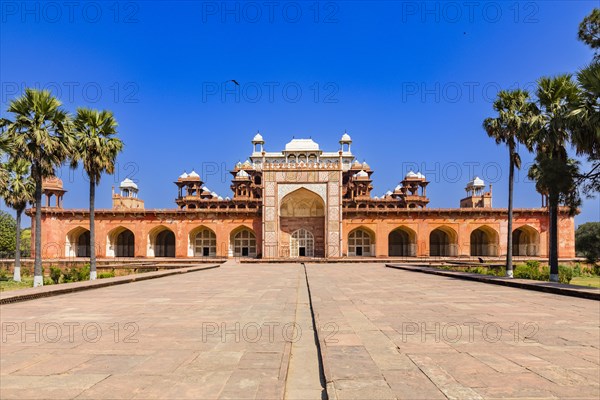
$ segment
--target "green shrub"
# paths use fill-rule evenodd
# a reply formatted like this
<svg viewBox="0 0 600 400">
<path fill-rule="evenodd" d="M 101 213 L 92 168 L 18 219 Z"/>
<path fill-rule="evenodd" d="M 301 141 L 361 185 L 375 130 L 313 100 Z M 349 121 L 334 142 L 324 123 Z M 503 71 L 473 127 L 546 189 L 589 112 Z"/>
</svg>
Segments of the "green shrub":
<svg viewBox="0 0 600 400">
<path fill-rule="evenodd" d="M 573 277 L 573 270 L 569 267 L 561 265 L 559 265 L 559 282 L 569 284 Z"/>
<path fill-rule="evenodd" d="M 526 260 L 526 265 L 536 270 L 539 270 L 540 266 L 540 262 L 536 260 L 528 260 L 527 262 Z"/>
<path fill-rule="evenodd" d="M 11 277 L 7 269 L 0 268 L 0 281 L 7 281 L 11 279 Z"/>
<path fill-rule="evenodd" d="M 46 285 L 51 285 L 55 283 L 52 278 L 48 277 L 44 277 L 43 280 L 43 284 Z"/>
<path fill-rule="evenodd" d="M 582 276 L 583 270 L 582 272 L 581 265 L 578 263 L 576 263 L 572 270 L 573 274 L 574 277 L 578 277 Z"/>
<path fill-rule="evenodd" d="M 21 276 L 24 277 L 29 277 L 33 275 L 33 272 L 32 267 L 26 266 L 21 266 Z"/>
<path fill-rule="evenodd" d="M 89 280 L 90 278 L 90 267 L 89 263 L 78 269 L 78 280 L 81 281 Z"/>
<path fill-rule="evenodd" d="M 515 278 L 526 279 L 531 279 L 535 280 L 539 279 L 540 273 L 539 269 L 533 266 L 528 264 L 518 264 L 515 268 L 513 274 Z"/>
<path fill-rule="evenodd" d="M 110 271 L 112 272 L 103 272 L 98 274 L 98 279 L 102 279 L 115 277 L 115 275 L 114 271 Z"/>
<path fill-rule="evenodd" d="M 597 276 L 600 276 L 600 265 L 598 264 L 594 264 L 592 268 L 592 273 Z"/>
<path fill-rule="evenodd" d="M 53 282 L 54 284 L 58 284 L 60 280 L 62 273 L 61 269 L 59 267 L 55 266 L 50 266 L 50 278 Z"/>
</svg>

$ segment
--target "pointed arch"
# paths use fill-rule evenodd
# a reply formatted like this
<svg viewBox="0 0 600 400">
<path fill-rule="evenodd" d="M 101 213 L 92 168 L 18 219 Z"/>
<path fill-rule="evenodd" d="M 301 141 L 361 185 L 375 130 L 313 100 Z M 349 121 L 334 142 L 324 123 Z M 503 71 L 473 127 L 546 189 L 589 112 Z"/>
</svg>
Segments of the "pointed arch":
<svg viewBox="0 0 600 400">
<path fill-rule="evenodd" d="M 498 256 L 499 235 L 496 230 L 487 225 L 483 225 L 477 227 L 470 232 L 470 256 Z"/>
<path fill-rule="evenodd" d="M 217 247 L 217 238 L 214 230 L 204 225 L 201 225 L 191 230 L 188 236 L 188 256 L 193 257 L 216 257 Z"/>
<path fill-rule="evenodd" d="M 174 232 L 169 228 L 163 225 L 159 225 L 151 230 L 148 235 L 148 249 L 147 253 L 149 257 L 175 257 L 176 238 Z"/>
<path fill-rule="evenodd" d="M 348 233 L 348 256 L 353 257 L 368 257 L 375 256 L 375 245 L 376 235 L 374 231 L 367 227 L 363 226 L 359 226 Z"/>
<path fill-rule="evenodd" d="M 522 225 L 513 230 L 513 256 L 539 256 L 539 232 L 534 228 L 528 225 Z"/>
<path fill-rule="evenodd" d="M 230 256 L 239 257 L 257 257 L 256 236 L 254 230 L 245 225 L 241 225 L 230 232 Z"/>
<path fill-rule="evenodd" d="M 455 256 L 458 254 L 457 235 L 455 230 L 448 226 L 443 225 L 438 227 L 437 227 L 430 232 L 429 239 L 429 248 L 430 256 Z"/>
<path fill-rule="evenodd" d="M 417 234 L 414 230 L 406 226 L 399 226 L 391 231 L 388 236 L 388 256 L 415 257 L 416 253 Z"/>
<path fill-rule="evenodd" d="M 135 235 L 131 230 L 123 226 L 118 226 L 107 233 L 106 250 L 106 257 L 135 257 Z"/>
<path fill-rule="evenodd" d="M 304 187 L 301 187 L 287 194 L 281 199 L 280 206 L 280 217 L 323 217 L 325 214 L 325 204 L 320 195 Z"/>
<path fill-rule="evenodd" d="M 79 226 L 69 231 L 66 236 L 66 243 L 65 254 L 69 257 L 90 257 L 90 232 L 87 228 Z"/>
</svg>

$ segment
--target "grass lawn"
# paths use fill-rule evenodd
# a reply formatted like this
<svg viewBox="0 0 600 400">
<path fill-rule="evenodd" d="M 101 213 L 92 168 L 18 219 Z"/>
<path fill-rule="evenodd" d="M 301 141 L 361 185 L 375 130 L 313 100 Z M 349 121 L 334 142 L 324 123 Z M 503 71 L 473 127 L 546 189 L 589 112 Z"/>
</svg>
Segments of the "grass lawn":
<svg viewBox="0 0 600 400">
<path fill-rule="evenodd" d="M 20 289 L 33 287 L 33 277 L 21 277 L 22 281 L 20 282 L 13 281 L 12 279 L 7 281 L 0 281 L 0 291 L 8 291 Z"/>
<path fill-rule="evenodd" d="M 573 277 L 570 283 L 570 284 L 574 285 L 587 286 L 600 288 L 600 276 L 593 276 L 591 277 L 584 276 L 580 277 Z"/>
</svg>

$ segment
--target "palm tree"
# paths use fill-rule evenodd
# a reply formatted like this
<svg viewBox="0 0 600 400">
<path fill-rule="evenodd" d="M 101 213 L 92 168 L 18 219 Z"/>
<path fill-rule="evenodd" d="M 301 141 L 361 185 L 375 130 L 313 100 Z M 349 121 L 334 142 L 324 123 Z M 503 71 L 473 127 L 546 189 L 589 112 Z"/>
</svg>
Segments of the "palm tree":
<svg viewBox="0 0 600 400">
<path fill-rule="evenodd" d="M 27 160 L 21 159 L 11 159 L 6 165 L 6 169 L 8 173 L 7 185 L 0 187 L 0 194 L 8 206 L 16 210 L 16 241 L 15 262 L 13 280 L 21 282 L 20 266 L 21 246 L 21 220 L 22 214 L 28 203 L 33 201 L 35 189 L 35 184 L 30 174 L 31 165 Z"/>
<path fill-rule="evenodd" d="M 571 128 L 572 132 L 571 141 L 575 147 L 577 154 L 587 156 L 591 166 L 590 170 L 579 176 L 579 183 L 583 183 L 583 191 L 589 195 L 593 195 L 600 190 L 600 60 L 593 62 L 589 65 L 578 72 L 577 77 L 581 95 L 577 102 L 572 105 L 573 111 Z"/>
<path fill-rule="evenodd" d="M 536 118 L 536 106 L 529 101 L 529 92 L 521 90 L 514 90 L 512 91 L 500 91 L 493 105 L 494 110 L 498 113 L 498 117 L 485 119 L 483 123 L 483 127 L 489 136 L 495 139 L 497 144 L 505 143 L 509 151 L 509 179 L 508 202 L 508 223 L 507 242 L 506 265 L 506 276 L 512 278 L 513 276 L 513 264 L 512 260 L 513 250 L 512 234 L 513 218 L 513 202 L 514 168 L 520 169 L 521 165 L 521 159 L 516 150 L 517 143 L 526 143 L 527 137 L 531 134 Z"/>
<path fill-rule="evenodd" d="M 530 177 L 537 180 L 537 189 L 548 196 L 549 220 L 549 251 L 550 281 L 558 282 L 558 222 L 559 204 L 562 199 L 572 204 L 576 203 L 574 177 L 578 166 L 569 160 L 566 147 L 570 136 L 573 113 L 572 107 L 579 99 L 579 90 L 570 75 L 566 74 L 551 78 L 545 77 L 538 80 L 537 99 L 540 115 L 539 128 L 532 137 L 537 152 L 535 163 L 530 170 Z"/>
<path fill-rule="evenodd" d="M 96 279 L 95 219 L 95 190 L 103 173 L 113 174 L 114 170 L 116 157 L 123 147 L 122 141 L 115 137 L 117 124 L 111 111 L 101 111 L 85 108 L 78 108 L 74 123 L 74 129 L 77 142 L 76 150 L 71 166 L 75 168 L 80 160 L 89 178 L 90 188 L 90 215 L 90 280 Z"/>
<path fill-rule="evenodd" d="M 29 161 L 31 165 L 31 174 L 35 182 L 35 197 L 34 201 L 35 209 L 35 240 L 34 287 L 43 285 L 41 250 L 41 218 L 42 196 L 42 181 L 44 177 L 52 175 L 56 167 L 60 166 L 72 153 L 73 145 L 70 115 L 61 107 L 62 103 L 47 90 L 37 90 L 28 88 L 22 96 L 11 101 L 8 108 L 8 112 L 13 114 L 14 120 L 7 123 L 8 140 L 14 145 L 11 151 L 15 157 Z"/>
<path fill-rule="evenodd" d="M 8 177 L 8 172 L 6 168 L 5 159 L 7 157 L 11 147 L 6 130 L 8 127 L 10 121 L 4 118 L 0 118 L 0 187 L 5 187 L 7 183 Z"/>
</svg>

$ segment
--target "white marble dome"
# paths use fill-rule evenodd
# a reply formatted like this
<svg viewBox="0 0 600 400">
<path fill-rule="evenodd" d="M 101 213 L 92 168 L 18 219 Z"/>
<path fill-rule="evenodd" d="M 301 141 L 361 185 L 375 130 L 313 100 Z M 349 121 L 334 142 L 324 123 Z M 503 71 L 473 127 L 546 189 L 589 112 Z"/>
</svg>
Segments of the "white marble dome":
<svg viewBox="0 0 600 400">
<path fill-rule="evenodd" d="M 319 151 L 319 145 L 311 139 L 293 139 L 285 145 L 285 151 Z"/>
<path fill-rule="evenodd" d="M 261 134 L 259 133 L 257 133 L 254 137 L 252 141 L 253 142 L 259 143 L 263 142 L 264 144 L 264 140 Z"/>
<path fill-rule="evenodd" d="M 344 133 L 341 138 L 340 141 L 340 142 L 347 143 L 352 142 L 351 136 L 346 133 Z"/>
<path fill-rule="evenodd" d="M 481 188 L 485 187 L 485 182 L 477 176 L 467 184 L 467 187 L 472 187 Z"/>
<path fill-rule="evenodd" d="M 122 189 L 131 189 L 138 190 L 138 188 L 137 184 L 130 179 L 128 178 L 126 178 L 121 182 L 119 187 Z"/>
</svg>

